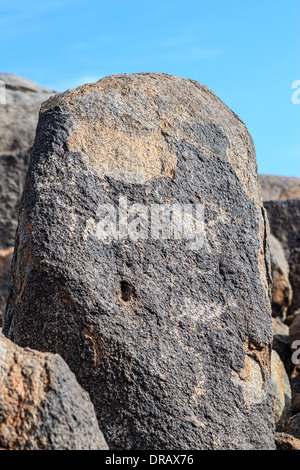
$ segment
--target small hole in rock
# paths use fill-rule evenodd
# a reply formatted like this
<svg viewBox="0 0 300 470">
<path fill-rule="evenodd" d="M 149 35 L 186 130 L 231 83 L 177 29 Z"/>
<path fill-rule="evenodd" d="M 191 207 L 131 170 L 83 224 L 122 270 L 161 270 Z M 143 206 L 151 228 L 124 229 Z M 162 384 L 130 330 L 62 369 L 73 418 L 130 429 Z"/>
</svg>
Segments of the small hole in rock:
<svg viewBox="0 0 300 470">
<path fill-rule="evenodd" d="M 126 281 L 121 281 L 121 297 L 123 301 L 127 302 L 131 300 L 132 293 L 133 289 L 131 285 Z"/>
</svg>

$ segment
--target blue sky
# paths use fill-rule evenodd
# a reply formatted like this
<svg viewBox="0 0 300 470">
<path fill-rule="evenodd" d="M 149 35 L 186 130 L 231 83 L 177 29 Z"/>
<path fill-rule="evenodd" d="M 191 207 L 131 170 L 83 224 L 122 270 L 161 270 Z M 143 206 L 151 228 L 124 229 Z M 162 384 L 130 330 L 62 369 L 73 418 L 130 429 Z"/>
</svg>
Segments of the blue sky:
<svg viewBox="0 0 300 470">
<path fill-rule="evenodd" d="M 150 2 L 139 0 L 59 0 L 18 0 L 0 0 L 0 71 L 18 74 L 41 84 L 60 91 L 113 74 L 139 72 L 164 72 L 196 80 L 208 86 L 242 118 L 252 134 L 256 147 L 259 172 L 300 177 L 300 104 L 292 104 L 292 83 L 300 78 L 300 0 L 184 0 L 154 0 Z"/>
</svg>

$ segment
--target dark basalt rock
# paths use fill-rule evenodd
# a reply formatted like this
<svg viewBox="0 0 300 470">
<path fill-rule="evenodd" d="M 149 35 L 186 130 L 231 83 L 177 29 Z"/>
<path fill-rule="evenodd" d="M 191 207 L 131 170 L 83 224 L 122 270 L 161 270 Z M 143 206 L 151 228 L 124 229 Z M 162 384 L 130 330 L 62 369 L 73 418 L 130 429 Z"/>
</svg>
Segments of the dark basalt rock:
<svg viewBox="0 0 300 470">
<path fill-rule="evenodd" d="M 16 233 L 20 200 L 30 157 L 31 148 L 33 144 L 38 118 L 41 103 L 55 93 L 54 91 L 40 86 L 29 80 L 12 74 L 0 73 L 1 100 L 0 107 L 0 250 L 8 250 L 13 247 Z M 0 327 L 1 327 L 5 309 L 3 305 L 7 298 L 8 292 L 7 288 L 8 276 L 3 277 L 4 273 L 0 271 Z"/>
<path fill-rule="evenodd" d="M 4 327 L 5 334 L 20 345 L 61 354 L 83 387 L 88 391 L 95 406 L 99 423 L 111 449 L 274 449 L 274 411 L 269 369 L 272 334 L 270 299 L 268 245 L 268 227 L 260 196 L 254 146 L 248 130 L 238 117 L 207 88 L 196 82 L 163 74 L 134 74 L 109 77 L 50 99 L 42 108 L 20 210 L 12 272 L 12 280 Z M 186 239 L 148 236 L 136 239 L 128 237 L 105 239 L 98 230 L 102 220 L 101 203 L 119 207 L 120 197 L 126 198 L 129 210 L 137 203 L 149 210 L 155 204 L 204 205 L 204 244 L 192 249 Z M 147 222 L 145 212 L 137 218 L 141 231 Z M 130 222 L 131 229 L 136 221 L 132 216 Z"/>
<path fill-rule="evenodd" d="M 264 203 L 267 212 L 272 234 L 280 241 L 285 253 L 289 266 L 290 271 L 289 278 L 292 287 L 293 293 L 292 303 L 287 312 L 288 316 L 294 315 L 296 311 L 300 309 L 300 233 L 300 199 L 290 199 L 282 201 L 269 201 Z"/>
</svg>

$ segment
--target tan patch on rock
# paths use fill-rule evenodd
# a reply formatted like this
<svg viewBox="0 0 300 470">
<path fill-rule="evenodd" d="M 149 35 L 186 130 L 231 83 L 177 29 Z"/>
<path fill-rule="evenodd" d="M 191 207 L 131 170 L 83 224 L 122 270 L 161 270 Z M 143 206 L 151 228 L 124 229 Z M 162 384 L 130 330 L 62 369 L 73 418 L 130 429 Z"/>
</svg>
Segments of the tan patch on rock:
<svg viewBox="0 0 300 470">
<path fill-rule="evenodd" d="M 175 169 L 177 162 L 177 157 L 170 149 L 163 136 L 161 129 L 151 129 L 143 135 L 135 131 L 130 135 L 120 128 L 113 129 L 105 120 L 92 125 L 87 122 L 83 122 L 77 123 L 76 128 L 72 133 L 69 140 L 69 147 L 71 151 L 80 152 L 85 160 L 88 166 L 96 170 L 101 176 L 105 175 L 125 182 L 139 184 L 144 184 L 157 176 L 166 176 L 173 178 Z M 128 115 L 127 120 L 133 119 Z"/>
<path fill-rule="evenodd" d="M 49 379 L 47 372 L 47 362 L 42 353 L 32 351 L 19 348 L 13 351 L 8 341 L 1 334 L 1 342 L 0 361 L 2 369 L 0 373 L 1 403 L 1 408 L 5 413 L 5 420 L 0 422 L 0 435 L 1 443 L 4 448 L 15 449 L 24 448 L 26 441 L 31 438 L 33 430 L 32 427 L 38 420 L 38 412 L 43 401 L 46 397 L 50 386 Z"/>
</svg>

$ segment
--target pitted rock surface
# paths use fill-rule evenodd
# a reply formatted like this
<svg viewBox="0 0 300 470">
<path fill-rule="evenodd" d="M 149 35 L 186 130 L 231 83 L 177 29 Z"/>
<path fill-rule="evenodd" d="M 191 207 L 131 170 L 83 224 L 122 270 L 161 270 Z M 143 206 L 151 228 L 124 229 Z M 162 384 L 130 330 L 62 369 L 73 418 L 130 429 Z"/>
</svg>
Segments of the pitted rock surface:
<svg viewBox="0 0 300 470">
<path fill-rule="evenodd" d="M 274 415 L 270 371 L 272 332 L 270 300 L 270 268 L 268 248 L 268 227 L 259 189 L 254 145 L 246 126 L 212 91 L 197 82 L 163 74 L 133 74 L 113 76 L 51 98 L 42 107 L 33 151 L 21 204 L 12 273 L 12 281 L 4 328 L 5 334 L 19 345 L 60 353 L 94 402 L 100 426 L 111 449 L 274 449 Z M 169 236 L 153 237 L 148 216 L 153 205 L 204 207 L 204 243 L 192 247 L 186 239 Z M 106 239 L 100 229 L 105 204 L 111 204 L 110 228 L 125 215 L 119 213 L 119 203 L 125 200 L 128 205 L 128 225 L 145 236 L 128 237 L 123 225 L 118 238 L 114 229 Z"/>
</svg>

